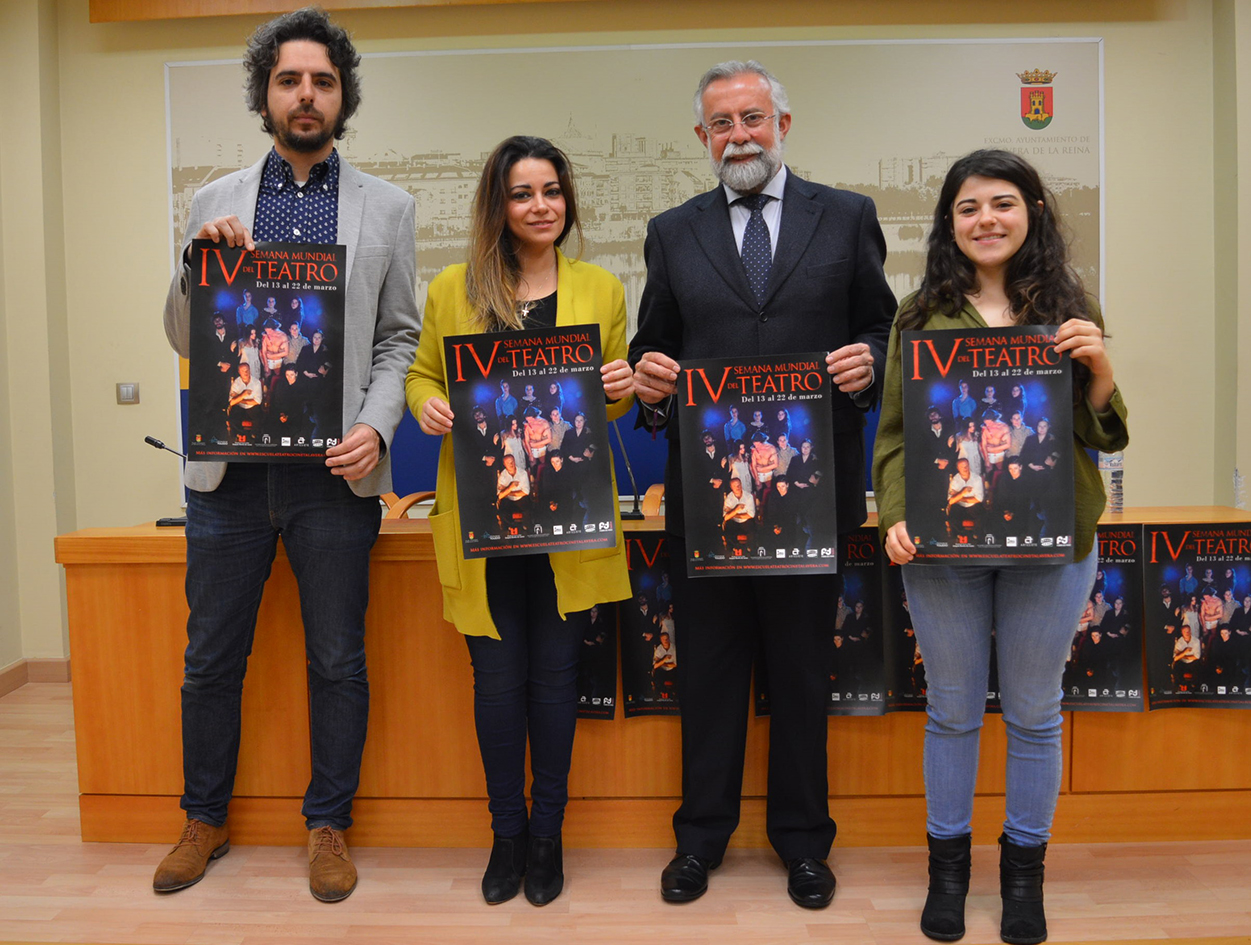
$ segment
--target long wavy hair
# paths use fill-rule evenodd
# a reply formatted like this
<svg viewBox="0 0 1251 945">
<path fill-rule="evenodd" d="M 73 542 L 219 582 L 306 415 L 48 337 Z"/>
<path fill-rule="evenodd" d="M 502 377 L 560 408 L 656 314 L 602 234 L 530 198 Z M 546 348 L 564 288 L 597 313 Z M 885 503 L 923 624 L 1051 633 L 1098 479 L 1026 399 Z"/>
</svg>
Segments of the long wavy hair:
<svg viewBox="0 0 1251 945">
<path fill-rule="evenodd" d="M 900 331 L 922 328 L 932 311 L 951 315 L 962 307 L 967 296 L 978 293 L 980 287 L 975 268 L 954 242 L 952 210 L 960 189 L 969 177 L 976 176 L 1007 181 L 1020 191 L 1028 214 L 1028 230 L 1024 243 L 1007 264 L 1005 287 L 1017 325 L 1057 325 L 1070 318 L 1088 318 L 1087 298 L 1081 281 L 1068 263 L 1068 251 L 1055 208 L 1055 198 L 1044 185 L 1034 167 L 1016 154 L 1001 150 L 978 150 L 957 160 L 949 170 L 938 199 L 928 243 L 926 267 L 920 290 L 897 318 Z"/>
<path fill-rule="evenodd" d="M 896 323 L 899 331 L 922 329 L 933 312 L 951 315 L 963 307 L 967 297 L 981 290 L 974 264 L 961 252 L 954 239 L 952 208 L 966 179 L 975 176 L 1007 181 L 1019 190 L 1028 214 L 1028 230 L 1023 244 L 1006 266 L 1005 287 L 1015 324 L 1057 326 L 1071 318 L 1089 319 L 1088 299 L 1082 283 L 1069 264 L 1068 249 L 1056 210 L 1054 197 L 1034 168 L 1020 156 L 1004 150 L 982 149 L 962 157 L 951 166 L 940 193 L 928 239 L 926 266 L 920 289 L 900 311 Z M 1073 361 L 1074 399 L 1079 400 L 1089 378 L 1088 368 Z"/>
<path fill-rule="evenodd" d="M 554 245 L 560 247 L 570 232 L 576 229 L 580 248 L 583 240 L 570 161 L 563 151 L 546 139 L 529 136 L 512 136 L 498 145 L 487 159 L 473 203 L 466 283 L 467 296 L 474 313 L 474 322 L 483 331 L 523 328 L 523 320 L 515 302 L 520 273 L 514 237 L 507 225 L 507 206 L 509 198 L 509 177 L 512 169 L 519 161 L 529 158 L 549 161 L 554 167 L 565 201 L 565 224 Z"/>
</svg>

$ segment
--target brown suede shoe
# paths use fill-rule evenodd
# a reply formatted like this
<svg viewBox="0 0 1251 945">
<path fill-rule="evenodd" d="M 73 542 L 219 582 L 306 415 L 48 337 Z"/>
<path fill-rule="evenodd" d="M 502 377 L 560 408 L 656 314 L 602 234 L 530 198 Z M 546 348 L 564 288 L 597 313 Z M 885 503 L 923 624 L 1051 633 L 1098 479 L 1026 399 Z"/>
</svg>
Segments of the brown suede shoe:
<svg viewBox="0 0 1251 945">
<path fill-rule="evenodd" d="M 173 892 L 196 884 L 204 877 L 208 862 L 221 857 L 230 851 L 227 826 L 216 827 L 196 819 L 189 819 L 186 823 L 181 837 L 170 853 L 166 855 L 158 867 L 154 876 L 153 887 L 156 892 Z"/>
<path fill-rule="evenodd" d="M 310 872 L 310 891 L 316 899 L 326 902 L 335 902 L 346 898 L 354 891 L 357 881 L 357 872 L 348 851 L 343 832 L 328 826 L 323 826 L 309 831 L 308 845 Z"/>
</svg>

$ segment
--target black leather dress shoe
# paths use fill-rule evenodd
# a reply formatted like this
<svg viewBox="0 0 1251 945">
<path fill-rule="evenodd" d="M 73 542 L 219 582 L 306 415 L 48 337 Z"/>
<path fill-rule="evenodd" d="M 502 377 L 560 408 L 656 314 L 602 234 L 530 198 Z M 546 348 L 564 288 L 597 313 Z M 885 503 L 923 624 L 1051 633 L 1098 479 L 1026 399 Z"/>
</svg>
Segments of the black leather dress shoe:
<svg viewBox="0 0 1251 945">
<path fill-rule="evenodd" d="M 812 858 L 798 858 L 788 862 L 788 892 L 793 901 L 801 907 L 816 909 L 827 907 L 835 894 L 836 882 L 834 875 L 824 860 Z"/>
<path fill-rule="evenodd" d="M 719 865 L 721 861 L 711 862 L 693 854 L 684 854 L 678 853 L 662 871 L 661 882 L 662 899 L 671 902 L 685 902 L 697 899 L 708 890 L 708 873 Z"/>
</svg>

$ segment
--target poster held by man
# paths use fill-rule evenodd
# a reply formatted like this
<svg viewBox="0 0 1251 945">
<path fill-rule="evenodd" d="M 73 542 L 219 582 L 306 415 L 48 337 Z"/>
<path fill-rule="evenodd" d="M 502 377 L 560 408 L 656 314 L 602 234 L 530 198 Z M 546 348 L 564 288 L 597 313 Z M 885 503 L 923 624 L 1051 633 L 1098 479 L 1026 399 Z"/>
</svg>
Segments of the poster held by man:
<svg viewBox="0 0 1251 945">
<path fill-rule="evenodd" d="M 832 431 L 827 420 L 831 409 L 831 387 L 824 352 L 793 355 L 683 361 L 676 399 L 681 426 L 700 435 L 682 439 L 688 574 L 692 577 L 727 573 L 748 574 L 836 573 L 838 566 Z"/>
<path fill-rule="evenodd" d="M 347 251 L 345 245 L 260 242 L 252 250 L 200 238 L 191 241 L 188 289 L 190 312 L 189 405 L 187 454 L 190 461 L 324 462 L 327 449 L 342 441 L 344 299 Z"/>
</svg>

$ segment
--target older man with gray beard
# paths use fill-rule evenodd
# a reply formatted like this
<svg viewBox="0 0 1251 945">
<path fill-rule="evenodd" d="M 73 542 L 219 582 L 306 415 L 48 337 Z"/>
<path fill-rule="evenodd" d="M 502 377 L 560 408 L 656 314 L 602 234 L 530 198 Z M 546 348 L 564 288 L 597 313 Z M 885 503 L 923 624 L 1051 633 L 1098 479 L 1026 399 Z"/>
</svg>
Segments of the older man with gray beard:
<svg viewBox="0 0 1251 945">
<path fill-rule="evenodd" d="M 721 63 L 704 74 L 694 95 L 695 133 L 706 149 L 719 186 L 650 221 L 645 247 L 648 274 L 631 351 L 642 426 L 668 425 L 667 524 L 672 562 L 686 561 L 679 427 L 672 400 L 681 360 L 824 352 L 834 388 L 831 414 L 813 420 L 831 425 L 834 475 L 825 477 L 820 487 L 835 489 L 839 530 L 857 529 L 866 519 L 863 412 L 877 401 L 895 300 L 884 278 L 885 242 L 870 199 L 802 180 L 782 165 L 783 143 L 793 124 L 785 88 L 755 61 Z M 759 649 L 767 653 L 768 686 L 772 699 L 766 834 L 788 869 L 788 893 L 800 907 L 823 908 L 832 900 L 836 881 L 826 862 L 836 829 L 828 808 L 825 701 L 839 579 L 836 575 L 688 577 L 684 566 L 673 570 L 673 602 L 684 618 L 683 659 L 677 662 L 677 682 L 682 701 L 683 801 L 674 818 L 677 854 L 661 874 L 661 895 L 670 902 L 688 901 L 702 895 L 738 824 L 752 663 Z"/>
</svg>

